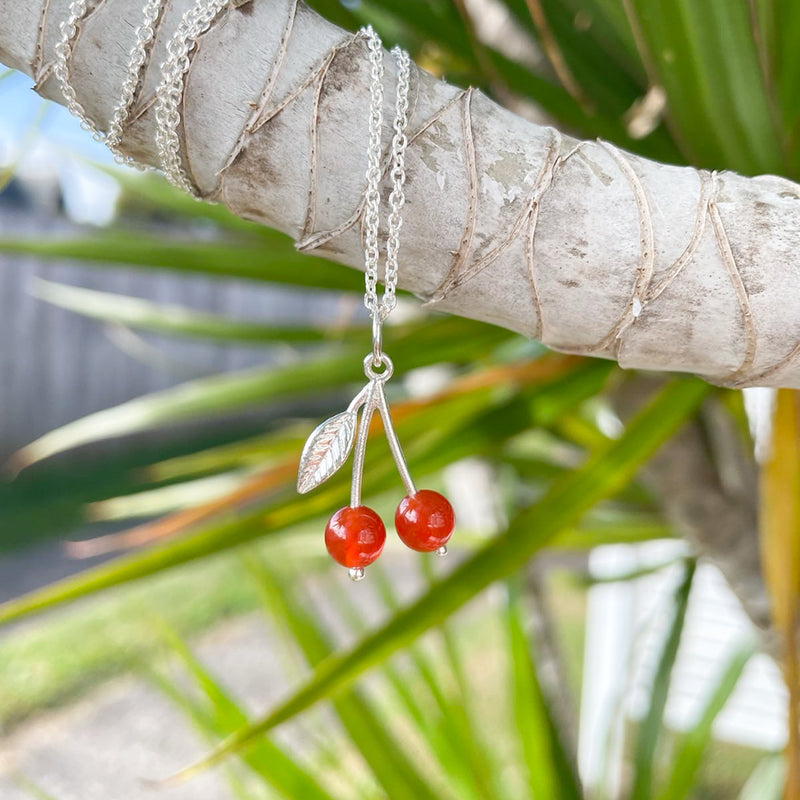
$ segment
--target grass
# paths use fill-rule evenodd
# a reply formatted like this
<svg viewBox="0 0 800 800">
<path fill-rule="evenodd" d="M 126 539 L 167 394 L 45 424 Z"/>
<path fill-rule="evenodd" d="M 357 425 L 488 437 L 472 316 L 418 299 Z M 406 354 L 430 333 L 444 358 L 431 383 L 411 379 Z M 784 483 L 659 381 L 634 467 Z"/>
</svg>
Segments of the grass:
<svg viewBox="0 0 800 800">
<path fill-rule="evenodd" d="M 162 643 L 152 624 L 155 615 L 163 618 L 184 637 L 196 636 L 219 621 L 260 608 L 260 595 L 251 580 L 242 578 L 242 565 L 237 553 L 228 553 L 123 587 L 52 612 L 0 635 L 0 731 L 5 732 L 37 712 L 62 705 L 81 696 L 102 681 L 133 669 L 142 659 L 158 651 Z M 584 592 L 563 576 L 550 588 L 558 594 L 558 632 L 567 634 L 566 656 L 573 679 L 581 674 Z M 318 555 L 316 529 L 299 537 L 295 531 L 290 539 L 295 553 L 298 547 Z M 271 557 L 279 559 L 283 543 L 279 540 L 258 548 Z M 472 618 L 470 625 L 481 624 Z"/>
<path fill-rule="evenodd" d="M 575 573 L 562 568 L 552 570 L 546 581 L 546 589 L 548 608 L 553 618 L 558 645 L 567 672 L 566 679 L 574 698 L 580 698 L 583 680 L 585 636 L 585 624 L 587 608 L 587 591 L 576 579 Z"/>
<path fill-rule="evenodd" d="M 228 618 L 261 608 L 261 598 L 253 582 L 244 578 L 241 561 L 236 553 L 228 553 L 86 600 L 13 629 L 0 638 L 0 731 L 6 731 L 38 712 L 70 702 L 111 677 L 131 670 L 143 659 L 163 652 L 163 642 L 152 623 L 154 616 L 160 616 L 185 637 L 191 637 Z M 486 730 L 493 730 L 492 751 L 508 766 L 517 760 L 515 740 L 501 741 L 508 729 L 501 721 L 512 712 L 502 700 L 504 693 L 490 690 L 504 681 L 509 666 L 502 660 L 507 651 L 494 615 L 481 603 L 466 610 L 454 618 L 468 673 L 482 678 L 472 683 L 476 691 L 471 699 L 477 718 L 487 721 Z M 583 662 L 583 637 L 586 591 L 569 570 L 555 569 L 547 581 L 548 602 L 568 673 L 566 678 L 578 697 Z M 715 741 L 705 757 L 695 797 L 709 800 L 731 796 L 742 785 L 763 753 Z M 293 550 L 307 542 L 313 553 L 318 539 L 310 535 L 291 538 Z M 426 638 L 434 663 L 441 662 L 441 640 Z M 522 777 L 509 768 L 502 777 L 511 793 Z M 277 542 L 261 547 L 269 557 L 278 558 L 284 544 Z M 398 711 L 390 696 L 384 696 L 385 712 L 394 719 Z M 667 736 L 671 748 L 681 737 Z"/>
<path fill-rule="evenodd" d="M 137 661 L 160 646 L 152 624 L 153 613 L 162 616 L 184 635 L 197 634 L 222 618 L 254 609 L 258 604 L 258 594 L 250 582 L 241 580 L 241 564 L 233 554 L 226 554 L 101 596 L 50 614 L 0 636 L 0 730 L 5 731 L 37 711 L 62 704 L 80 695 L 103 680 L 133 667 Z"/>
<path fill-rule="evenodd" d="M 697 783 L 691 796 L 692 800 L 727 800 L 732 797 L 736 797 L 764 755 L 763 751 L 727 742 L 712 740 L 702 763 Z M 680 742 L 682 737 L 676 737 L 676 747 Z"/>
</svg>

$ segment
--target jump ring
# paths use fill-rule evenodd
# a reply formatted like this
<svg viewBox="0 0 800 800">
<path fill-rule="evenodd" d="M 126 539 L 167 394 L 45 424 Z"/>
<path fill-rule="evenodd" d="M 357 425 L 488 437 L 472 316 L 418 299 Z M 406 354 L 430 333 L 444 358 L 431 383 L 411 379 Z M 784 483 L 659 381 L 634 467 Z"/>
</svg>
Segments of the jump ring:
<svg viewBox="0 0 800 800">
<path fill-rule="evenodd" d="M 370 380 L 382 382 L 388 381 L 392 376 L 394 369 L 393 363 L 389 356 L 384 353 L 380 353 L 380 359 L 378 364 L 374 364 L 374 357 L 373 353 L 369 353 L 364 360 L 364 370 L 366 377 Z M 376 373 L 376 367 L 383 367 L 383 371 Z"/>
</svg>

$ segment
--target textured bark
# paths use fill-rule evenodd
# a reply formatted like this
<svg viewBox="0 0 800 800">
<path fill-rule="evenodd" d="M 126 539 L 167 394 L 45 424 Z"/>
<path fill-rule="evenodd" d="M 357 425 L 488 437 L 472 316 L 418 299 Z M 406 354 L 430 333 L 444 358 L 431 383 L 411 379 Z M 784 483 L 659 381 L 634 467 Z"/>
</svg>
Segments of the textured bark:
<svg viewBox="0 0 800 800">
<path fill-rule="evenodd" d="M 555 349 L 617 359 L 622 366 L 695 372 L 720 384 L 800 386 L 800 286 L 794 257 L 800 246 L 800 187 L 778 177 L 745 178 L 662 165 L 625 153 L 606 142 L 580 142 L 524 120 L 475 91 L 455 89 L 418 68 L 412 74 L 408 195 L 401 253 L 401 284 L 442 310 L 491 322 L 539 339 Z M 204 196 L 225 203 L 237 214 L 286 231 L 298 240 L 298 247 L 358 268 L 363 264 L 361 229 L 368 109 L 368 65 L 364 42 L 328 23 L 297 0 L 239 0 L 222 13 L 194 50 L 184 98 L 183 155 L 191 175 Z M 71 72 L 79 100 L 102 129 L 111 115 L 140 19 L 142 0 L 100 0 L 79 32 Z M 33 75 L 43 96 L 61 99 L 52 71 L 53 49 L 70 0 L 0 0 L 0 61 Z M 122 149 L 141 160 L 155 165 L 153 96 L 168 41 L 192 0 L 166 2 L 140 95 Z M 387 118 L 394 95 L 394 64 L 386 59 Z"/>
</svg>

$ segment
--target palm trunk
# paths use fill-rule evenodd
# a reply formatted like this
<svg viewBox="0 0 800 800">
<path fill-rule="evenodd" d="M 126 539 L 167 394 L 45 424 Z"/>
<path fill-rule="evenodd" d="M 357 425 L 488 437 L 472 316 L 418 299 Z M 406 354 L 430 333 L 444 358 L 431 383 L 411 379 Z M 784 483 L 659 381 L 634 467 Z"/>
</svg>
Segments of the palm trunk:
<svg viewBox="0 0 800 800">
<path fill-rule="evenodd" d="M 474 91 L 456 89 L 418 68 L 413 71 L 407 192 L 400 283 L 441 310 L 494 323 L 536 338 L 555 349 L 616 359 L 625 367 L 696 372 L 719 384 L 800 386 L 800 288 L 794 257 L 800 246 L 800 187 L 778 177 L 745 178 L 662 165 L 625 153 L 606 142 L 581 142 L 525 120 Z M 238 214 L 291 233 L 300 248 L 360 269 L 363 259 L 361 231 L 369 93 L 365 42 L 331 25 L 297 0 L 238 0 L 221 13 L 192 54 L 183 100 L 182 155 L 187 171 L 204 197 L 222 202 Z M 142 0 L 99 0 L 80 30 L 70 70 L 79 101 L 102 130 L 106 126 L 118 96 L 142 13 Z M 0 60 L 33 76 L 42 96 L 63 99 L 52 73 L 53 51 L 71 0 L 0 0 Z M 165 5 L 138 100 L 124 135 L 123 149 L 143 162 L 156 165 L 154 95 L 167 43 L 192 0 L 175 0 Z M 390 118 L 395 76 L 393 60 L 386 59 L 386 115 Z"/>
</svg>

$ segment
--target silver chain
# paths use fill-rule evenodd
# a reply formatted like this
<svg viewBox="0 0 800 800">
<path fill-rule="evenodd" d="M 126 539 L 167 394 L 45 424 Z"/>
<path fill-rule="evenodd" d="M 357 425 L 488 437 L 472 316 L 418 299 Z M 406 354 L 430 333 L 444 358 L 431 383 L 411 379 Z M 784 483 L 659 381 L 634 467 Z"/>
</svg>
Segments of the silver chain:
<svg viewBox="0 0 800 800">
<path fill-rule="evenodd" d="M 383 298 L 379 299 L 377 294 L 378 272 L 380 256 L 379 239 L 381 194 L 380 189 L 382 175 L 383 81 L 384 74 L 382 41 L 371 26 L 361 30 L 367 41 L 371 66 L 369 143 L 367 154 L 367 186 L 365 194 L 365 305 L 373 319 L 373 353 L 375 365 L 379 366 L 381 354 L 380 341 L 380 325 L 395 307 L 398 275 L 398 259 L 402 221 L 402 209 L 405 202 L 404 186 L 406 178 L 405 155 L 408 142 L 405 131 L 408 123 L 408 107 L 410 59 L 407 53 L 397 46 L 391 50 L 397 65 L 397 81 L 394 132 L 391 147 L 391 167 L 390 174 L 392 189 L 389 198 L 389 214 L 387 220 L 387 240 Z"/>
<path fill-rule="evenodd" d="M 95 0 L 76 0 L 70 5 L 68 18 L 60 25 L 60 38 L 55 47 L 54 73 L 60 85 L 68 110 L 79 119 L 83 129 L 91 133 L 96 141 L 105 142 L 119 163 L 143 169 L 147 168 L 120 151 L 123 129 L 134 103 L 147 57 L 147 49 L 155 36 L 155 28 L 164 0 L 148 0 L 144 7 L 142 24 L 135 31 L 136 42 L 130 53 L 127 73 L 122 85 L 120 99 L 113 111 L 108 131 L 104 133 L 99 130 L 95 122 L 91 120 L 78 100 L 74 89 L 71 84 L 69 64 L 79 31 L 79 27 L 95 4 Z"/>
<path fill-rule="evenodd" d="M 147 60 L 147 51 L 155 36 L 155 28 L 162 10 L 163 0 L 148 0 L 145 5 L 142 24 L 136 30 L 136 42 L 130 53 L 128 72 L 122 86 L 120 100 L 114 110 L 105 141 L 118 162 L 130 165 L 137 165 L 133 158 L 121 153 L 119 149 L 122 139 L 124 126 L 128 118 L 137 94 L 137 90 L 142 79 L 142 72 Z"/>
<path fill-rule="evenodd" d="M 119 163 L 143 169 L 150 169 L 120 151 L 124 126 L 130 115 L 142 78 L 142 73 L 147 61 L 147 51 L 155 36 L 155 28 L 165 0 L 147 0 L 143 10 L 143 22 L 135 31 L 136 42 L 130 52 L 127 72 L 121 88 L 120 99 L 113 111 L 108 131 L 103 133 L 88 115 L 78 99 L 71 83 L 69 65 L 80 27 L 98 0 L 75 0 L 70 4 L 68 17 L 60 26 L 61 36 L 55 47 L 54 73 L 60 85 L 68 110 L 80 120 L 82 128 L 91 133 L 94 139 L 107 145 Z M 178 129 L 181 121 L 180 106 L 185 77 L 190 65 L 190 54 L 200 36 L 206 32 L 219 13 L 229 4 L 230 0 L 198 0 L 185 14 L 167 46 L 168 58 L 161 66 L 161 80 L 156 92 L 156 118 L 157 124 L 156 143 L 163 172 L 170 182 L 198 198 L 198 191 L 189 179 L 181 163 Z"/>
<path fill-rule="evenodd" d="M 408 142 L 407 137 L 410 57 L 398 46 L 391 51 L 397 66 L 396 106 L 391 149 L 390 192 L 383 297 L 379 299 L 377 294 L 380 254 L 379 238 L 381 197 L 384 78 L 383 49 L 379 36 L 370 25 L 361 31 L 368 44 L 371 69 L 369 134 L 365 202 L 365 305 L 373 318 L 375 364 L 380 362 L 380 325 L 395 307 L 402 212 L 405 201 L 405 154 Z M 143 10 L 143 22 L 135 31 L 136 42 L 130 52 L 127 72 L 107 132 L 101 132 L 79 101 L 70 80 L 70 62 L 80 26 L 98 0 L 74 0 L 69 7 L 68 17 L 60 26 L 61 37 L 55 47 L 54 73 L 59 83 L 68 109 L 97 141 L 106 143 L 119 163 L 146 169 L 120 150 L 124 127 L 135 101 L 147 59 L 147 51 L 154 38 L 156 25 L 165 0 L 147 0 Z M 181 103 L 186 75 L 190 66 L 190 55 L 199 37 L 208 30 L 216 17 L 231 0 L 197 0 L 187 11 L 167 46 L 167 59 L 161 66 L 161 79 L 156 92 L 156 144 L 163 172 L 172 184 L 199 198 L 199 193 L 183 167 L 180 150 Z"/>
<path fill-rule="evenodd" d="M 156 115 L 157 126 L 156 143 L 163 173 L 171 183 L 199 199 L 199 192 L 188 176 L 182 164 L 178 131 L 181 121 L 180 105 L 182 100 L 185 76 L 190 67 L 190 54 L 200 36 L 208 30 L 216 17 L 229 4 L 231 0 L 197 0 L 194 6 L 185 13 L 177 30 L 167 45 L 168 58 L 161 66 L 161 81 L 157 90 Z"/>
<path fill-rule="evenodd" d="M 70 5 L 68 17 L 60 26 L 61 37 L 54 48 L 55 58 L 53 71 L 60 85 L 68 110 L 80 120 L 82 128 L 91 133 L 96 141 L 104 141 L 104 135 L 98 130 L 93 121 L 89 119 L 84 109 L 77 99 L 75 91 L 70 82 L 69 69 L 69 62 L 74 44 L 79 30 L 79 24 L 87 15 L 89 8 L 89 0 L 76 0 Z"/>
</svg>

